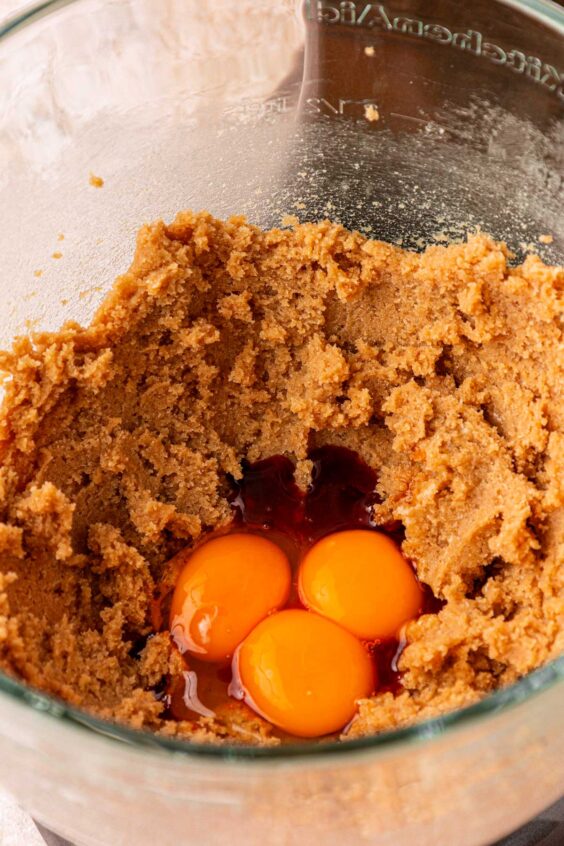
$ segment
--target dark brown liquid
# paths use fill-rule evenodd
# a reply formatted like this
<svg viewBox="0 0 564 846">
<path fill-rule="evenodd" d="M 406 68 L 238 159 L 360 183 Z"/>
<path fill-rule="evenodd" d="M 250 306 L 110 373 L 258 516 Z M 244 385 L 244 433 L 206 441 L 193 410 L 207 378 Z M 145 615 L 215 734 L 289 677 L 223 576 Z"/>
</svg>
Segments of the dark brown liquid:
<svg viewBox="0 0 564 846">
<path fill-rule="evenodd" d="M 355 452 L 337 446 L 326 446 L 313 451 L 310 456 L 314 466 L 310 488 L 304 494 L 294 482 L 294 463 L 284 456 L 277 456 L 244 466 L 242 479 L 231 481 L 232 487 L 233 531 L 250 531 L 265 536 L 278 544 L 286 552 L 296 577 L 299 563 L 309 547 L 323 536 L 336 531 L 364 528 L 386 533 L 400 545 L 403 539 L 402 524 L 378 526 L 373 522 L 372 507 L 378 500 L 375 492 L 377 475 Z M 202 715 L 210 715 L 215 709 L 229 701 L 229 687 L 232 680 L 231 666 L 206 663 L 185 654 L 185 670 L 180 677 L 166 680 L 157 695 L 167 703 L 166 717 L 173 719 L 193 720 Z M 405 644 L 394 640 L 365 643 L 377 669 L 378 691 L 398 692 L 402 685 L 397 663 Z M 166 627 L 170 594 L 156 600 L 154 619 L 156 629 Z M 422 613 L 436 613 L 443 605 L 424 584 Z M 291 594 L 286 607 L 302 607 L 294 578 Z"/>
</svg>

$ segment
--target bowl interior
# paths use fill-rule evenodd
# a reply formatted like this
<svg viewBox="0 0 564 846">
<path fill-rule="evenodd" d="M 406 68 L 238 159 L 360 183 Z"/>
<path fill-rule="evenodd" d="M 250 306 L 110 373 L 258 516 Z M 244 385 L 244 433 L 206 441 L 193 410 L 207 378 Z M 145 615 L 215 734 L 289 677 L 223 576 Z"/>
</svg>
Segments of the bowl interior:
<svg viewBox="0 0 564 846">
<path fill-rule="evenodd" d="M 564 39 L 564 12 L 551 3 L 476 2 L 470 10 L 447 0 L 431 3 L 403 0 L 392 10 L 374 4 L 283 1 L 274 10 L 269 0 L 177 4 L 155 0 L 76 0 L 70 3 L 53 2 L 0 32 L 0 202 L 5 211 L 0 237 L 3 260 L 0 346 L 7 346 L 15 333 L 59 326 L 66 318 L 86 323 L 115 278 L 129 264 L 139 224 L 157 218 L 171 219 L 180 208 L 208 209 L 219 217 L 243 213 L 260 226 L 278 225 L 287 213 L 306 221 L 330 217 L 373 236 L 417 249 L 461 237 L 477 226 L 506 241 L 519 258 L 533 246 L 549 261 L 564 261 L 564 97 L 560 64 Z M 562 667 L 556 664 L 523 687 L 515 699 L 556 680 Z M 492 709 L 513 700 L 502 694 Z M 440 721 L 430 724 L 429 734 L 443 729 Z M 544 246 L 537 239 L 546 233 L 554 239 Z M 92 175 L 103 178 L 103 187 L 93 184 Z M 6 685 L 20 696 L 21 687 Z"/>
</svg>

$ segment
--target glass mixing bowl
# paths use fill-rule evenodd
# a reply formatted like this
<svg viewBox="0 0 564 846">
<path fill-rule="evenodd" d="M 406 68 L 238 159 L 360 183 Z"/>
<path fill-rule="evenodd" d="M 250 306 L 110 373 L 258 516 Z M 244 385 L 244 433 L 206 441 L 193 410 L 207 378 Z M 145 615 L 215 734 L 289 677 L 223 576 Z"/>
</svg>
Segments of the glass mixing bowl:
<svg viewBox="0 0 564 846">
<path fill-rule="evenodd" d="M 255 224 L 273 226 L 285 212 L 310 220 L 328 216 L 373 235 L 415 247 L 459 236 L 477 225 L 506 240 L 518 256 L 544 233 L 555 239 L 541 250 L 548 261 L 564 259 L 563 199 L 564 153 L 564 9 L 546 0 L 475 0 L 391 0 L 387 3 L 268 0 L 51 0 L 0 27 L 0 255 L 0 343 L 5 347 L 16 332 L 58 327 L 65 318 L 87 321 L 117 273 L 127 266 L 139 224 L 187 208 L 207 208 L 219 216 L 245 212 Z M 265 750 L 192 746 L 104 723 L 5 677 L 0 677 L 0 780 L 39 821 L 77 844 L 167 846 L 188 841 L 207 844 L 339 844 L 479 846 L 503 835 L 559 797 L 564 789 L 564 658 L 560 658 L 514 685 L 467 709 L 403 730 L 349 743 Z M 90 183 L 92 173 L 104 179 L 103 189 Z"/>
</svg>

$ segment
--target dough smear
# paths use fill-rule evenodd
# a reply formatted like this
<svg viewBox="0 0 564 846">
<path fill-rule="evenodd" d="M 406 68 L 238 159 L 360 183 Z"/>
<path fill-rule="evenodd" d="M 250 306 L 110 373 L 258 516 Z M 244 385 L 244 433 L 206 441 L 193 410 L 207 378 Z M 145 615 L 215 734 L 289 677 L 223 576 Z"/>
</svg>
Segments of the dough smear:
<svg viewBox="0 0 564 846">
<path fill-rule="evenodd" d="M 166 631 L 151 636 L 151 605 L 155 588 L 175 577 L 166 563 L 181 549 L 230 519 L 228 476 L 240 477 L 241 463 L 284 453 L 296 460 L 296 480 L 305 487 L 309 478 L 308 452 L 317 445 L 336 444 L 356 450 L 378 473 L 377 522 L 401 521 L 405 529 L 404 552 L 445 607 L 408 625 L 401 663 L 404 690 L 362 701 L 347 736 L 357 736 L 405 725 L 468 704 L 523 675 L 564 651 L 564 359 L 562 337 L 564 269 L 546 266 L 536 255 L 514 268 L 506 247 L 479 233 L 463 244 L 430 247 L 421 255 L 365 238 L 328 221 L 263 232 L 239 217 L 222 223 L 206 213 L 183 212 L 170 226 L 160 222 L 140 229 L 133 266 L 115 284 L 89 328 L 67 323 L 59 332 L 16 339 L 11 350 L 0 355 L 6 393 L 0 417 L 0 667 L 8 673 L 98 715 L 159 732 L 213 742 L 278 743 L 269 726 L 235 699 L 195 722 L 167 720 L 154 688 L 178 666 Z"/>
</svg>

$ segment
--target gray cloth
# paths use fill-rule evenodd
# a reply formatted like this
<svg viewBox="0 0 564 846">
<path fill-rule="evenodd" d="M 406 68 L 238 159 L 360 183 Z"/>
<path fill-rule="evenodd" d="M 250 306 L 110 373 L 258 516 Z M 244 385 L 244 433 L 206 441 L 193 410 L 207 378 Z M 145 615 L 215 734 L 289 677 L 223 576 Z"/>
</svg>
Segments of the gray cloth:
<svg viewBox="0 0 564 846">
<path fill-rule="evenodd" d="M 511 835 L 498 842 L 493 846 L 564 846 L 564 798 L 549 808 L 532 821 Z"/>
</svg>

